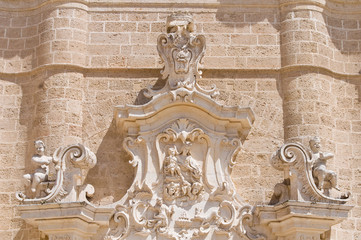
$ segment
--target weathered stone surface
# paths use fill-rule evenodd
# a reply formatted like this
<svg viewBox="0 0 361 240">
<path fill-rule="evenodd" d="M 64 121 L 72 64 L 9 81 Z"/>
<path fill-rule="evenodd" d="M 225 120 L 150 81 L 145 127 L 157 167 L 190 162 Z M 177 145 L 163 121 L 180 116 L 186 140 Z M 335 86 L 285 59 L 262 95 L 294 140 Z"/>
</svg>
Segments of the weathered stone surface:
<svg viewBox="0 0 361 240">
<path fill-rule="evenodd" d="M 91 184 L 97 189 L 91 201 L 96 204 L 109 204 L 122 198 L 131 184 L 134 174 L 126 152 L 121 146 L 123 139 L 117 135 L 113 115 L 113 106 L 121 104 L 142 104 L 148 101 L 140 92 L 149 85 L 163 86 L 164 81 L 158 79 L 160 66 L 156 48 L 157 36 L 165 30 L 164 23 L 171 12 L 187 9 L 194 16 L 196 31 L 206 36 L 207 50 L 204 58 L 203 77 L 198 84 L 205 88 L 215 83 L 220 93 L 218 103 L 231 106 L 250 106 L 255 113 L 256 119 L 240 153 L 235 157 L 238 163 L 233 169 L 232 177 L 237 193 L 252 205 L 260 202 L 267 203 L 271 199 L 274 185 L 282 181 L 281 173 L 267 164 L 272 153 L 285 142 L 296 141 L 306 146 L 313 135 L 320 136 L 324 147 L 323 151 L 335 153 L 334 159 L 328 160 L 327 167 L 339 176 L 338 182 L 340 189 L 354 193 L 350 205 L 356 205 L 346 223 L 332 227 L 332 239 L 359 239 L 361 235 L 360 221 L 361 211 L 360 173 L 358 168 L 361 152 L 359 123 L 361 119 L 360 102 L 360 4 L 356 1 L 308 1 L 301 5 L 296 1 L 255 1 L 171 1 L 150 2 L 138 1 L 114 1 L 110 0 L 73 2 L 53 1 L 0 1 L 0 188 L 1 220 L 0 239 L 40 239 L 39 232 L 19 219 L 17 212 L 12 210 L 18 203 L 13 193 L 22 188 L 22 176 L 33 171 L 29 161 L 34 151 L 33 141 L 41 138 L 47 146 L 46 155 L 53 153 L 57 147 L 82 142 L 96 153 L 99 162 L 90 172 L 85 182 Z M 92 43 L 92 36 L 98 37 L 109 42 Z M 109 43 L 120 38 L 119 34 L 124 35 L 119 42 Z"/>
</svg>

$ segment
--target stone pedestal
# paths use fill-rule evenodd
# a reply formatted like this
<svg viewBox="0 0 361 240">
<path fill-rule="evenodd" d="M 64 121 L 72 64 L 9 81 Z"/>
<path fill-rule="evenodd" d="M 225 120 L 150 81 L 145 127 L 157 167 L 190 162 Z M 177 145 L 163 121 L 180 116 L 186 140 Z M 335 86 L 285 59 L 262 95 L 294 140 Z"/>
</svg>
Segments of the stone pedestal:
<svg viewBox="0 0 361 240">
<path fill-rule="evenodd" d="M 110 216 L 114 210 L 105 208 L 97 208 L 84 202 L 73 202 L 71 203 L 49 203 L 45 205 L 36 204 L 28 205 L 22 205 L 18 207 L 21 216 L 27 223 L 37 227 L 42 232 L 48 236 L 50 240 L 60 239 L 73 240 L 84 240 L 89 239 L 94 236 L 101 225 L 108 225 Z"/>
<path fill-rule="evenodd" d="M 260 227 L 267 231 L 267 239 L 272 240 L 304 240 L 308 239 L 313 240 L 327 240 L 326 233 L 332 228 L 330 227 L 344 220 L 348 217 L 348 213 L 353 206 L 335 204 L 306 202 L 288 201 L 282 204 L 274 206 L 257 206 L 254 213 Z"/>
</svg>

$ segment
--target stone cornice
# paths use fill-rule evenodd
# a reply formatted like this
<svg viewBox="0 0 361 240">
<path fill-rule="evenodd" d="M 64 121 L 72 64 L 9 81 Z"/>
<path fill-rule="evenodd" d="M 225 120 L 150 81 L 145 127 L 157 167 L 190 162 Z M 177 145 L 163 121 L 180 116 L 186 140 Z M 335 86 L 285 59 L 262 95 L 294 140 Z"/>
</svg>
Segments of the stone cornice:
<svg viewBox="0 0 361 240">
<path fill-rule="evenodd" d="M 330 1 L 322 0 L 282 0 L 278 1 L 274 0 L 258 2 L 256 3 L 251 0 L 242 1 L 242 2 L 231 0 L 221 2 L 217 0 L 200 0 L 196 1 L 188 0 L 160 0 L 156 1 L 148 0 L 101 0 L 74 0 L 70 1 L 60 0 L 54 0 L 50 1 L 46 0 L 26 1 L 21 1 L 15 0 L 11 1 L 7 0 L 0 0 L 0 11 L 31 11 L 49 5 L 70 4 L 75 3 L 82 4 L 88 7 L 133 7 L 135 8 L 140 7 L 144 8 L 155 7 L 178 7 L 185 8 L 189 7 L 194 8 L 209 8 L 232 7 L 246 7 L 263 8 L 289 7 L 293 5 L 303 6 L 312 6 L 321 8 L 331 12 L 350 15 L 351 14 L 361 14 L 361 1 L 357 0 L 344 1 L 336 0 L 328 0 Z"/>
<path fill-rule="evenodd" d="M 262 2 L 255 2 L 251 0 L 242 1 L 242 3 L 235 1 L 231 0 L 220 3 L 219 1 L 215 0 L 200 0 L 196 1 L 188 0 L 160 0 L 156 1 L 148 0 L 84 0 L 74 0 L 70 1 L 60 0 L 56 0 L 50 1 L 46 0 L 28 1 L 14 1 L 0 0 L 0 6 L 4 6 L 7 5 L 7 7 L 0 7 L 0 10 L 7 11 L 30 11 L 48 5 L 56 5 L 68 3 L 78 3 L 83 4 L 89 7 L 157 7 L 176 7 L 185 8 L 190 7 L 195 8 L 199 7 L 204 8 L 234 7 L 236 6 L 241 7 L 253 7 L 260 8 L 278 7 L 278 1 L 274 0 L 266 0 Z"/>
<path fill-rule="evenodd" d="M 205 72 L 208 71 L 226 72 L 228 71 L 251 72 L 255 71 L 257 72 L 261 71 L 266 72 L 277 72 L 284 73 L 298 71 L 323 71 L 329 75 L 333 75 L 337 77 L 350 79 L 361 80 L 361 74 L 348 74 L 336 72 L 329 69 L 312 65 L 294 65 L 285 67 L 272 69 L 266 68 L 249 68 L 245 69 L 235 68 L 220 69 L 212 68 L 202 68 L 201 70 Z M 0 72 L 0 78 L 3 76 L 19 76 L 33 74 L 37 72 L 44 71 L 52 69 L 68 69 L 76 70 L 80 72 L 95 71 L 117 72 L 128 71 L 154 71 L 158 74 L 161 69 L 159 68 L 97 68 L 83 67 L 78 65 L 68 64 L 50 64 L 35 68 L 29 71 L 20 72 L 14 73 Z"/>
</svg>

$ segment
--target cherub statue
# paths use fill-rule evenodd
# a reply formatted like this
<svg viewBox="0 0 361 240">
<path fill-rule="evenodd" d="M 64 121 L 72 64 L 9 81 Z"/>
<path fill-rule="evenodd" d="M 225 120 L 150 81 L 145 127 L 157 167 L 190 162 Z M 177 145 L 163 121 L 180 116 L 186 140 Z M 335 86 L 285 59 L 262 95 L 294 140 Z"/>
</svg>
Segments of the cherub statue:
<svg viewBox="0 0 361 240">
<path fill-rule="evenodd" d="M 321 146 L 319 137 L 315 137 L 309 141 L 309 143 L 312 153 L 312 159 L 313 165 L 312 169 L 313 177 L 317 179 L 318 183 L 317 186 L 320 190 L 324 190 L 324 192 L 328 192 L 328 190 L 334 188 L 339 191 L 341 191 L 340 190 L 337 185 L 337 176 L 335 172 L 326 168 L 326 161 L 333 158 L 335 156 L 331 153 L 323 152 L 320 151 Z M 325 186 L 326 181 L 327 182 L 329 183 L 329 187 Z"/>
<path fill-rule="evenodd" d="M 37 191 L 38 186 L 40 183 L 48 180 L 49 170 L 49 165 L 51 161 L 52 163 L 52 157 L 44 155 L 45 148 L 45 144 L 40 140 L 38 140 L 34 142 L 36 154 L 33 155 L 31 159 L 32 163 L 37 166 L 37 168 L 33 174 L 27 174 L 23 175 L 27 187 L 30 186 L 30 188 L 31 192 L 36 193 Z"/>
</svg>

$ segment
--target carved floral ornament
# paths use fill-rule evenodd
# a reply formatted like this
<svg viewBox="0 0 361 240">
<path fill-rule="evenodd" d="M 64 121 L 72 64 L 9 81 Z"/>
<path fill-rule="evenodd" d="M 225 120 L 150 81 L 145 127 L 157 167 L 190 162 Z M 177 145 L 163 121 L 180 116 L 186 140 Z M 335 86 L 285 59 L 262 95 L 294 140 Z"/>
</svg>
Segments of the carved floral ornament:
<svg viewBox="0 0 361 240">
<path fill-rule="evenodd" d="M 157 44 L 158 51 L 164 63 L 162 76 L 166 81 L 165 86 L 159 90 L 148 89 L 145 96 L 152 97 L 151 101 L 143 105 L 115 106 L 114 116 L 119 133 L 124 137 L 123 146 L 131 158 L 129 162 L 135 169 L 135 179 L 122 199 L 110 205 L 96 207 L 87 201 L 87 208 L 81 215 L 83 226 L 92 225 L 94 233 L 98 228 L 97 223 L 106 225 L 107 229 L 104 239 L 109 240 L 134 239 L 173 239 L 177 240 L 196 239 L 268 239 L 270 232 L 261 231 L 259 227 L 260 219 L 255 213 L 266 212 L 266 216 L 271 216 L 275 212 L 267 206 L 265 210 L 247 205 L 238 195 L 230 175 L 235 162 L 235 158 L 247 136 L 254 121 L 253 111 L 248 107 L 228 107 L 219 104 L 212 99 L 217 95 L 216 89 L 204 90 L 197 83 L 201 76 L 198 66 L 205 50 L 205 37 L 194 33 L 193 19 L 187 14 L 177 13 L 167 17 L 167 33 L 159 36 Z M 82 145 L 73 145 L 56 150 L 53 157 L 45 156 L 43 142 L 36 142 L 37 152 L 31 159 L 38 167 L 34 174 L 24 174 L 24 179 L 29 188 L 29 196 L 24 193 L 18 193 L 16 197 L 24 203 L 39 203 L 58 202 L 65 203 L 86 201 L 86 194 L 92 192 L 92 186 L 83 184 L 88 170 L 96 164 L 95 155 Z M 337 188 L 336 177 L 332 171 L 327 170 L 325 161 L 332 156 L 315 149 L 311 151 L 299 144 L 286 144 L 272 157 L 271 162 L 274 167 L 285 172 L 285 182 L 276 185 L 273 204 L 292 200 L 343 203 L 348 199 L 349 195 L 338 198 L 332 197 L 329 193 L 331 188 Z M 54 164 L 56 172 L 55 180 L 49 181 L 49 163 Z M 82 236 L 88 231 L 81 229 L 78 233 Z M 90 239 L 88 235 L 78 239 Z M 85 211 L 90 218 L 84 218 Z"/>
</svg>

